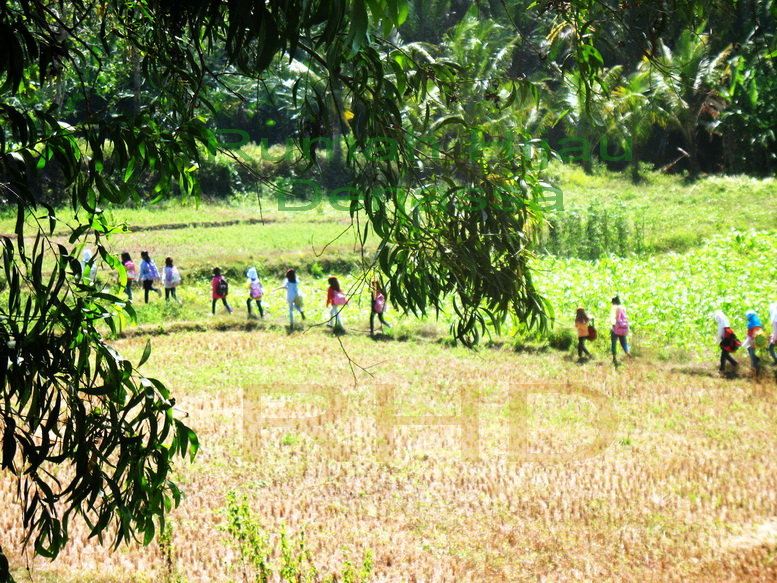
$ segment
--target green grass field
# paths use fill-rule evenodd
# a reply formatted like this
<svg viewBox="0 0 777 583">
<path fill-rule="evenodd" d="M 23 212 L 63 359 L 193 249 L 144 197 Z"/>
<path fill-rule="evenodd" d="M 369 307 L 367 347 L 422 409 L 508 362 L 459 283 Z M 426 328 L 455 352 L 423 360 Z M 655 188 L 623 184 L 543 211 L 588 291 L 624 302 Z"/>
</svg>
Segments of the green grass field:
<svg viewBox="0 0 777 583">
<path fill-rule="evenodd" d="M 777 231 L 777 182 L 774 178 L 758 179 L 745 176 L 711 176 L 689 183 L 679 176 L 648 173 L 646 182 L 638 185 L 631 184 L 619 174 L 604 171 L 592 176 L 586 175 L 580 168 L 572 166 L 552 166 L 549 170 L 550 178 L 563 189 L 566 210 L 586 208 L 593 200 L 608 205 L 622 201 L 632 218 L 645 222 L 646 244 L 654 252 L 684 251 L 704 243 L 712 236 L 726 233 L 732 229 L 745 230 L 751 229 Z"/>
<path fill-rule="evenodd" d="M 149 249 L 160 266 L 165 256 L 174 256 L 186 279 L 179 292 L 183 305 L 135 301 L 139 321 L 113 342 L 122 353 L 137 360 L 150 337 L 154 351 L 142 371 L 171 387 L 178 410 L 198 433 L 203 448 L 194 462 L 179 462 L 175 477 L 187 495 L 163 541 L 111 550 L 90 539 L 84 523 L 74 522 L 70 545 L 54 563 L 19 552 L 11 557 L 20 581 L 164 582 L 256 581 L 257 567 L 246 558 L 260 546 L 275 576 L 294 559 L 284 555 L 279 533 L 300 534 L 319 577 L 336 576 L 341 581 L 768 581 L 777 579 L 777 460 L 777 379 L 772 368 L 758 378 L 751 377 L 745 353 L 736 353 L 741 369 L 727 378 L 719 377 L 711 312 L 720 306 L 728 311 L 736 331 L 743 332 L 743 310 L 752 307 L 766 320 L 765 306 L 776 299 L 774 182 L 740 178 L 709 178 L 687 186 L 678 178 L 652 175 L 647 186 L 635 187 L 606 173 L 589 178 L 571 169 L 554 168 L 570 209 L 617 192 L 628 211 L 660 226 L 649 231 L 650 252 L 590 261 L 542 256 L 536 259 L 536 281 L 554 305 L 558 335 L 572 326 L 575 306 L 583 303 L 605 333 L 609 298 L 619 292 L 629 311 L 636 357 L 613 368 L 606 334 L 590 346 L 595 359 L 579 364 L 572 350 L 553 350 L 515 325 L 516 337 L 495 338 L 476 352 L 449 345 L 446 318 L 417 320 L 390 311 L 386 317 L 395 326 L 370 339 L 368 297 L 356 273 L 337 273 L 355 295 L 343 313 L 347 334 L 334 337 L 324 325 L 327 268 L 354 266 L 361 254 L 350 231 L 327 246 L 350 225 L 346 215 L 327 210 L 283 214 L 264 207 L 265 224 L 256 222 L 259 208 L 248 203 L 179 208 L 171 202 L 159 209 L 112 209 L 114 219 L 127 222 L 131 232 L 111 238 L 114 251 Z M 281 292 L 271 292 L 287 266 L 300 267 L 309 319 L 291 333 Z M 0 546 L 19 550 L 21 519 L 10 480 L 0 482 Z M 269 314 L 261 321 L 246 319 L 242 273 L 250 264 L 262 268 Z M 210 316 L 210 285 L 205 274 L 214 264 L 233 270 L 231 302 L 236 314 Z M 239 546 L 227 531 L 232 515 L 246 528 L 267 532 L 266 542 Z M 99 278 L 109 285 L 115 276 L 102 268 Z M 235 515 L 235 498 L 248 505 Z M 425 415 L 427 425 L 408 422 Z M 7 218 L 0 230 L 14 229 Z"/>
<path fill-rule="evenodd" d="M 635 346 L 663 357 L 707 358 L 714 333 L 711 313 L 720 308 L 728 312 L 734 328 L 743 334 L 744 311 L 754 308 L 765 320 L 769 303 L 777 300 L 777 264 L 772 260 L 776 253 L 777 207 L 772 203 L 777 187 L 772 179 L 759 180 L 745 177 L 708 177 L 688 185 L 681 177 L 650 174 L 646 184 L 635 186 L 611 172 L 588 176 L 573 167 L 551 166 L 549 176 L 564 189 L 565 213 L 584 208 L 593 201 L 606 206 L 618 203 L 630 222 L 643 221 L 646 250 L 641 255 L 603 256 L 597 261 L 539 256 L 535 262 L 536 282 L 555 310 L 557 334 L 570 329 L 576 307 L 583 305 L 606 329 L 610 297 L 620 293 L 631 316 Z M 369 312 L 368 293 L 359 280 L 359 266 L 371 262 L 373 247 L 361 248 L 356 227 L 347 215 L 323 204 L 307 212 L 278 212 L 275 201 L 243 199 L 232 204 L 204 204 L 198 209 L 169 202 L 156 209 L 112 209 L 109 214 L 114 221 L 126 223 L 130 232 L 113 236 L 108 244 L 115 253 L 128 250 L 139 264 L 139 250 L 148 250 L 160 266 L 168 254 L 174 258 L 186 281 L 179 291 L 184 307 L 155 305 L 139 310 L 138 323 L 167 325 L 172 321 L 200 321 L 210 310 L 209 276 L 213 267 L 218 265 L 232 278 L 232 307 L 245 312 L 244 273 L 249 266 L 257 266 L 267 288 L 278 286 L 287 267 L 296 267 L 309 296 L 308 307 L 318 322 L 322 321 L 326 275 L 336 273 L 356 297 L 343 316 L 363 329 Z M 286 312 L 281 292 L 266 296 L 274 324 L 282 324 Z M 517 326 L 507 326 L 507 333 L 518 333 L 519 343 L 533 340 Z M 12 220 L 0 221 L 0 229 L 13 229 Z M 443 331 L 450 324 L 445 314 L 438 323 Z M 114 276 L 101 271 L 102 280 L 109 284 Z M 135 291 L 136 303 L 142 293 Z"/>
</svg>

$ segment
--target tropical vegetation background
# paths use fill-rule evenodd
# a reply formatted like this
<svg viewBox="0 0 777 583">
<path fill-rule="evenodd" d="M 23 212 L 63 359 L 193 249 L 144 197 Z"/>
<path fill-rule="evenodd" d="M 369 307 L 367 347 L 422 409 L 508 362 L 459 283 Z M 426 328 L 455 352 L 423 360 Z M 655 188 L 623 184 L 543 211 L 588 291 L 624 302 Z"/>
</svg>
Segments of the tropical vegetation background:
<svg viewBox="0 0 777 583">
<path fill-rule="evenodd" d="M 480 141 L 520 147 L 531 139 L 541 140 L 568 161 L 577 161 L 588 173 L 597 162 L 625 172 L 637 183 L 645 166 L 671 172 L 770 175 L 775 171 L 777 113 L 774 106 L 775 22 L 771 1 L 719 3 L 677 20 L 659 22 L 635 40 L 628 18 L 640 18 L 639 4 L 621 3 L 625 21 L 603 15 L 580 30 L 546 6 L 521 2 L 409 1 L 405 22 L 386 39 L 395 50 L 389 57 L 399 92 L 411 81 L 403 78 L 402 59 L 411 59 L 433 71 L 436 64 L 453 64 L 455 73 L 443 94 L 433 87 L 423 99 L 406 103 L 402 112 L 407 140 L 430 141 L 426 159 L 418 159 L 417 172 L 439 179 L 432 154 L 449 136 L 429 132 L 429 118 L 441 121 L 458 117 L 480 132 Z M 200 114 L 228 151 L 243 146 L 240 156 L 204 155 L 198 170 L 203 195 L 222 198 L 237 193 L 271 193 L 283 187 L 283 179 L 310 178 L 327 192 L 350 184 L 345 157 L 359 155 L 375 161 L 390 158 L 392 135 L 375 142 L 375 150 L 356 152 L 348 140 L 352 128 L 362 120 L 313 58 L 277 58 L 257 82 L 227 68 L 205 82 L 213 85 Z M 119 37 L 108 39 L 111 58 L 41 86 L 30 76 L 17 99 L 55 108 L 63 122 L 75 124 L 96 112 L 114 116 L 132 112 L 157 98 L 156 81 L 144 72 L 137 52 Z M 591 34 L 590 58 L 599 66 L 593 82 L 573 64 L 580 58 L 573 52 L 579 35 Z M 63 203 L 55 164 L 39 186 L 41 200 Z M 317 127 L 296 123 L 310 107 L 320 108 Z M 209 55 L 214 69 L 227 57 L 216 50 Z M 154 198 L 159 191 L 141 189 L 140 198 Z M 88 62 L 90 55 L 86 50 L 80 57 Z M 584 92 L 592 82 L 594 92 Z"/>
<path fill-rule="evenodd" d="M 207 55 L 215 74 L 200 81 L 213 85 L 195 113 L 216 135 L 189 169 L 197 174 L 202 200 L 227 202 L 234 210 L 221 212 L 224 221 L 273 219 L 261 228 L 262 238 L 274 239 L 270 262 L 264 249 L 253 253 L 264 276 L 277 277 L 288 263 L 314 267 L 314 274 L 362 272 L 409 256 L 382 244 L 368 233 L 364 220 L 348 213 L 366 203 L 359 171 L 391 172 L 392 163 L 411 150 L 411 167 L 388 190 L 407 189 L 408 195 L 385 206 L 404 204 L 407 214 L 451 205 L 452 185 L 466 176 L 461 167 L 480 164 L 496 168 L 495 159 L 522 159 L 514 174 L 492 175 L 510 194 L 530 175 L 547 187 L 545 204 L 531 209 L 541 220 L 524 224 L 534 243 L 536 277 L 559 317 L 580 302 L 604 312 L 607 295 L 628 290 L 635 312 L 651 314 L 639 324 L 655 346 L 669 341 L 698 356 L 705 340 L 707 318 L 715 304 L 736 313 L 764 304 L 772 288 L 768 247 L 758 248 L 756 258 L 737 258 L 751 240 L 766 245 L 774 228 L 773 183 L 747 179 L 774 175 L 777 117 L 771 96 L 777 45 L 772 2 L 709 4 L 640 26 L 641 5 L 618 4 L 620 19 L 605 11 L 579 24 L 572 6 L 515 2 L 424 1 L 407 3 L 403 22 L 385 38 L 390 79 L 400 93 L 420 86 L 409 75 L 450 76 L 440 85 L 429 85 L 415 98 L 402 102 L 403 133 L 355 140 L 367 115 L 316 59 L 302 53 L 273 60 L 258 81 L 245 77 L 217 48 Z M 64 122 L 75 125 L 95 114 L 119 116 L 138 112 L 159 98 L 156 81 L 143 71 L 141 55 L 119 36 L 107 39 L 109 54 L 128 57 L 105 60 L 39 88 L 31 76 L 17 99 L 55 108 Z M 184 232 L 157 230 L 169 248 L 184 248 L 180 259 L 204 279 L 215 262 L 236 276 L 247 266 L 242 227 L 235 223 L 213 240 L 222 252 L 187 249 Z M 157 203 L 180 190 L 175 182 L 158 184 L 131 162 L 120 178 L 136 187 L 124 208 L 161 215 Z M 63 204 L 63 177 L 56 164 L 48 164 L 35 188 L 41 201 Z M 710 257 L 710 263 L 689 261 L 705 275 L 700 291 L 691 291 L 672 264 L 673 251 L 685 263 L 696 249 Z M 337 211 L 362 244 L 333 258 L 331 243 L 340 233 L 327 222 Z M 289 225 L 305 225 L 314 253 L 301 257 L 283 237 Z M 476 188 L 466 201 L 468 211 L 487 213 Z M 627 275 L 632 266 L 643 275 L 652 261 L 659 261 L 654 273 L 638 282 Z M 133 223 L 143 214 L 124 214 L 108 202 L 117 220 Z M 506 331 L 522 336 L 522 323 L 508 319 Z M 586 66 L 579 54 L 581 37 L 586 39 Z M 751 273 L 732 268 L 731 264 L 748 264 Z M 123 239 L 136 247 L 140 235 Z M 103 163 L 111 166 L 110 143 Z M 418 302 L 406 308 L 422 313 Z M 404 67 L 411 60 L 421 72 Z M 590 269 L 611 275 L 596 278 Z M 377 181 L 371 195 L 386 185 Z M 393 295 L 403 298 L 401 284 Z M 571 281 L 590 280 L 584 287 Z"/>
</svg>

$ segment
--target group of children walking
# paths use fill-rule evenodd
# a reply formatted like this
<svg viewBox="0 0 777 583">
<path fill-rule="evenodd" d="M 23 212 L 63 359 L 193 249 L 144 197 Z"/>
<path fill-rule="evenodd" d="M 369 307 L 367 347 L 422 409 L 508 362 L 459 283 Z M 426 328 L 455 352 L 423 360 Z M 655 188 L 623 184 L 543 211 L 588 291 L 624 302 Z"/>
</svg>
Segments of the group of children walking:
<svg viewBox="0 0 777 583">
<path fill-rule="evenodd" d="M 771 335 L 767 338 L 760 319 L 754 310 L 748 310 L 745 314 L 747 326 L 747 334 L 744 342 L 740 342 L 730 325 L 729 319 L 722 310 L 715 311 L 714 319 L 718 326 L 717 339 L 721 352 L 719 369 L 721 373 L 725 373 L 725 367 L 727 362 L 737 368 L 738 363 L 731 355 L 740 347 L 746 348 L 752 367 L 756 372 L 760 372 L 760 360 L 756 352 L 756 348 L 768 347 L 768 351 L 775 365 L 777 365 L 777 354 L 774 347 L 777 343 L 777 301 L 769 305 L 769 315 L 771 323 Z"/>
<path fill-rule="evenodd" d="M 610 317 L 610 323 L 611 351 L 614 364 L 617 364 L 617 348 L 618 342 L 627 356 L 631 357 L 631 353 L 626 339 L 629 332 L 629 324 L 625 308 L 621 304 L 620 297 L 616 296 L 611 299 L 612 307 Z M 585 345 L 586 340 L 592 341 L 596 339 L 598 333 L 594 325 L 594 320 L 587 315 L 583 307 L 579 307 L 576 314 L 575 323 L 578 339 L 578 357 L 582 362 L 584 354 L 588 359 L 592 357 Z"/>
<path fill-rule="evenodd" d="M 746 348 L 753 368 L 757 373 L 760 369 L 760 360 L 756 353 L 756 348 L 767 347 L 774 364 L 777 365 L 777 353 L 774 348 L 777 343 L 777 301 L 769 305 L 769 314 L 772 328 L 771 335 L 767 338 L 758 315 L 751 309 L 744 314 L 747 325 L 747 335 L 744 342 L 740 342 L 730 326 L 729 319 L 722 310 L 716 311 L 713 316 L 718 328 L 716 341 L 721 349 L 719 371 L 724 374 L 727 362 L 737 368 L 738 363 L 731 354 L 741 347 Z M 619 342 L 626 356 L 631 356 L 627 340 L 629 326 L 626 310 L 622 305 L 619 297 L 615 296 L 611 302 L 610 327 L 611 349 L 613 363 L 617 365 L 617 346 Z M 597 336 L 593 319 L 588 316 L 583 307 L 578 307 L 575 322 L 578 339 L 578 356 L 581 361 L 586 357 L 591 359 L 591 355 L 585 346 L 586 340 L 594 340 Z"/>
<path fill-rule="evenodd" d="M 161 296 L 161 291 L 153 285 L 161 281 L 164 286 L 166 300 L 173 299 L 179 303 L 181 303 L 176 294 L 176 288 L 182 283 L 182 277 L 171 257 L 167 257 L 161 274 L 147 251 L 142 251 L 139 273 L 129 253 L 125 252 L 121 253 L 121 261 L 126 271 L 126 281 L 125 292 L 129 300 L 132 300 L 132 286 L 135 281 L 140 282 L 144 292 L 145 303 L 149 302 L 149 293 L 154 292 Z"/>
<path fill-rule="evenodd" d="M 164 285 L 166 301 L 172 299 L 181 303 L 176 294 L 176 289 L 182 282 L 182 277 L 171 256 L 166 258 L 164 267 L 161 273 L 147 251 L 142 251 L 139 271 L 128 252 L 121 253 L 121 261 L 126 271 L 126 285 L 124 290 L 129 300 L 132 300 L 132 286 L 135 281 L 139 281 L 144 291 L 145 304 L 149 302 L 149 293 L 154 292 L 161 296 L 161 291 L 153 285 L 159 281 Z M 290 326 L 294 327 L 294 311 L 298 312 L 302 320 L 305 320 L 303 295 L 299 288 L 299 283 L 294 268 L 286 271 L 284 283 L 272 291 L 285 289 L 289 315 Z M 342 290 L 337 278 L 333 276 L 328 279 L 329 288 L 327 294 L 326 307 L 330 309 L 330 318 L 326 326 L 339 330 L 343 329 L 341 311 L 350 301 Z M 248 317 L 253 317 L 252 307 L 256 306 L 260 318 L 264 318 L 265 312 L 262 302 L 264 290 L 255 267 L 251 267 L 246 271 L 247 283 L 247 295 L 246 302 Z M 227 301 L 229 286 L 219 267 L 215 267 L 211 281 L 211 315 L 215 315 L 219 299 L 229 314 L 234 312 Z M 374 334 L 374 321 L 376 314 L 382 326 L 391 327 L 385 320 L 386 294 L 378 279 L 372 281 L 371 294 L 370 334 Z"/>
<path fill-rule="evenodd" d="M 777 366 L 777 301 L 768 306 L 772 329 L 771 334 L 767 339 L 758 315 L 752 310 L 746 311 L 747 335 L 744 342 L 740 342 L 730 326 L 729 319 L 722 310 L 716 311 L 713 317 L 718 326 L 717 341 L 721 350 L 719 370 L 723 373 L 728 362 L 735 367 L 739 365 L 732 355 L 739 347 L 746 348 L 753 368 L 759 372 L 761 362 L 756 353 L 756 348 L 767 347 L 773 362 Z M 149 293 L 154 292 L 161 296 L 161 290 L 153 286 L 160 281 L 163 285 L 167 302 L 171 299 L 181 303 L 176 294 L 176 289 L 182 282 L 182 277 L 172 258 L 167 257 L 161 274 L 147 251 L 142 251 L 139 271 L 127 252 L 122 253 L 121 260 L 126 272 L 125 294 L 132 301 L 132 286 L 135 281 L 139 281 L 143 289 L 145 302 L 149 302 Z M 613 363 L 617 365 L 617 347 L 619 343 L 627 357 L 631 357 L 628 341 L 629 325 L 626 311 L 619 297 L 615 296 L 611 299 L 610 328 L 611 351 Z M 326 326 L 343 331 L 341 313 L 350 300 L 343 291 L 337 277 L 329 276 L 326 304 L 330 316 Z M 282 284 L 272 291 L 285 290 L 289 316 L 289 324 L 293 328 L 295 310 L 305 321 L 304 301 L 295 270 L 289 269 Z M 598 335 L 593 319 L 588 316 L 583 307 L 578 307 L 575 320 L 578 340 L 577 350 L 580 361 L 592 357 L 586 346 L 586 341 L 594 341 Z M 253 305 L 257 308 L 260 318 L 264 318 L 265 312 L 262 302 L 264 291 L 255 266 L 247 269 L 247 295 L 246 302 L 248 317 L 253 317 Z M 390 328 L 384 317 L 386 305 L 386 292 L 378 279 L 371 281 L 370 320 L 370 335 L 374 334 L 375 316 L 384 327 Z M 229 290 L 228 282 L 217 266 L 214 270 L 211 282 L 212 292 L 211 315 L 215 314 L 219 299 L 230 315 L 233 311 L 227 301 Z M 93 277 L 94 271 L 86 275 L 86 270 L 90 265 L 91 253 L 87 250 L 84 255 L 84 277 Z"/>
</svg>

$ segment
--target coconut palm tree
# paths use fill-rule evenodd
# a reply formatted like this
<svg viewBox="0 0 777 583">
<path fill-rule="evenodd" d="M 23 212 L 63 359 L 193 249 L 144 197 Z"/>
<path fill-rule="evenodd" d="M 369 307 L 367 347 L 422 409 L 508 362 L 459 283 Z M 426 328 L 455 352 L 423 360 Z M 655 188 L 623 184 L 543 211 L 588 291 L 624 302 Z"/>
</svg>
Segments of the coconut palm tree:
<svg viewBox="0 0 777 583">
<path fill-rule="evenodd" d="M 642 149 L 656 125 L 666 128 L 670 119 L 668 112 L 664 109 L 661 100 L 655 99 L 651 82 L 650 70 L 645 59 L 639 68 L 623 79 L 613 90 L 610 97 L 610 106 L 617 121 L 612 129 L 611 134 L 621 145 L 623 149 L 630 152 L 629 166 L 631 171 L 631 179 L 635 184 L 643 181 L 639 171 Z"/>
<path fill-rule="evenodd" d="M 697 131 L 706 114 L 715 118 L 721 106 L 717 88 L 728 74 L 727 69 L 727 61 L 731 51 L 731 46 L 716 54 L 710 54 L 710 36 L 703 32 L 705 24 L 694 31 L 685 31 L 680 34 L 673 49 L 663 43 L 659 43 L 659 54 L 650 64 L 650 82 L 653 88 L 654 95 L 667 117 L 667 126 L 676 129 L 681 134 L 688 153 L 691 175 L 697 175 L 700 169 L 698 156 Z"/>
<path fill-rule="evenodd" d="M 521 95 L 517 80 L 509 78 L 507 73 L 512 61 L 512 52 L 519 38 L 513 31 L 491 19 L 481 18 L 474 6 L 462 20 L 445 35 L 441 44 L 413 43 L 404 46 L 400 49 L 415 61 L 425 63 L 428 69 L 436 71 L 438 65 L 453 66 L 456 72 L 446 87 L 431 83 L 423 100 L 405 103 L 405 112 L 408 133 L 435 139 L 434 148 L 444 148 L 446 137 L 456 132 L 470 132 L 465 127 L 500 140 L 507 140 L 523 129 L 521 123 L 529 114 L 521 114 L 521 104 L 531 100 L 528 95 Z M 449 124 L 442 125 L 445 119 L 462 121 L 455 129 Z M 452 155 L 469 159 L 469 153 L 463 150 Z M 447 129 L 438 135 L 432 135 L 441 125 Z M 466 147 L 474 145 L 468 137 L 462 142 Z"/>
<path fill-rule="evenodd" d="M 598 90 L 593 93 L 586 90 L 581 74 L 577 72 L 567 73 L 555 93 L 554 109 L 562 115 L 562 123 L 566 132 L 566 136 L 560 145 L 565 146 L 569 144 L 573 146 L 559 148 L 562 157 L 580 162 L 586 172 L 591 174 L 593 155 L 603 137 L 611 135 L 617 124 L 617 118 L 611 103 L 611 88 L 618 85 L 622 76 L 622 67 L 616 66 L 603 70 L 598 77 Z"/>
</svg>

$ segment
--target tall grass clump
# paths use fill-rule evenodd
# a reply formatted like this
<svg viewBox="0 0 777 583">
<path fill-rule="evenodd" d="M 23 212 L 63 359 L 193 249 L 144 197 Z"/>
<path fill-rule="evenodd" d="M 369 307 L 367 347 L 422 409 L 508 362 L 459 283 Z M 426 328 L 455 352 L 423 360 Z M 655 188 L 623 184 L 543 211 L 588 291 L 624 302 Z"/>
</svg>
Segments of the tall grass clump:
<svg viewBox="0 0 777 583">
<path fill-rule="evenodd" d="M 176 548 L 173 542 L 173 527 L 171 523 L 167 522 L 164 529 L 160 534 L 158 540 L 160 549 L 163 555 L 163 560 L 164 568 L 162 581 L 165 583 L 184 583 L 187 581 L 178 570 L 177 565 Z"/>
<path fill-rule="evenodd" d="M 360 567 L 355 567 L 349 558 L 345 560 L 339 574 L 321 575 L 315 565 L 313 556 L 305 541 L 304 530 L 300 531 L 298 535 L 289 536 L 283 527 L 275 538 L 270 536 L 261 525 L 259 517 L 251 510 L 245 497 L 240 497 L 231 490 L 227 495 L 226 506 L 222 511 L 228 520 L 221 529 L 227 533 L 229 544 L 238 550 L 240 561 L 240 570 L 243 581 L 261 583 L 279 582 L 298 583 L 306 582 L 313 583 L 367 583 L 372 572 L 372 554 L 368 550 Z"/>
<path fill-rule="evenodd" d="M 550 254 L 560 257 L 571 257 L 589 260 L 595 260 L 610 254 L 624 256 L 630 253 L 640 254 L 645 250 L 643 220 L 630 218 L 624 203 L 607 205 L 593 200 L 585 209 L 578 208 L 554 214 L 549 217 L 547 228 L 542 234 L 539 248 Z"/>
</svg>

